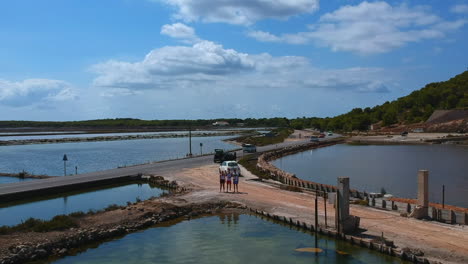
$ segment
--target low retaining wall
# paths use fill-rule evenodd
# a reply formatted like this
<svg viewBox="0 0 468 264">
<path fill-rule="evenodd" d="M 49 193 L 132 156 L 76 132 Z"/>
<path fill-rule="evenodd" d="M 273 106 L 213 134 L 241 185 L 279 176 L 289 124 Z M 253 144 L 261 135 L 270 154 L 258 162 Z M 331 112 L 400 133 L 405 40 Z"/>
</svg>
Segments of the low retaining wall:
<svg viewBox="0 0 468 264">
<path fill-rule="evenodd" d="M 468 209 L 448 206 L 450 208 L 441 208 L 440 204 L 431 203 L 429 206 L 428 215 L 432 220 L 442 222 L 442 223 L 453 224 L 468 225 Z M 371 198 L 368 202 L 368 206 L 376 208 L 391 211 L 396 211 L 403 215 L 408 215 L 414 210 L 417 205 L 415 201 L 409 199 L 393 198 Z M 399 201 L 402 200 L 411 200 L 406 202 Z"/>
<path fill-rule="evenodd" d="M 271 178 L 284 184 L 291 186 L 308 189 L 320 192 L 336 192 L 336 187 L 332 185 L 323 184 L 300 179 L 293 174 L 282 170 L 269 163 L 269 161 L 273 160 L 289 155 L 312 149 L 331 146 L 339 143 L 343 143 L 345 140 L 335 140 L 337 141 L 332 141 L 320 143 L 312 143 L 301 145 L 288 147 L 278 150 L 265 153 L 259 156 L 258 160 L 257 167 L 261 171 L 269 174 Z M 350 192 L 350 196 L 356 198 L 363 199 L 369 195 L 365 192 L 360 192 L 353 189 Z"/>
</svg>

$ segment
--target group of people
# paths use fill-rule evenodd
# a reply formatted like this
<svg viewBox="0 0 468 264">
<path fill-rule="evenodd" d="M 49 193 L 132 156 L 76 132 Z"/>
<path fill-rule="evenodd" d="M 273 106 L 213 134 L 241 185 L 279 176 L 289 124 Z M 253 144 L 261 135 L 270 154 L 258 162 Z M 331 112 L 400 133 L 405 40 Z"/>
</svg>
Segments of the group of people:
<svg viewBox="0 0 468 264">
<path fill-rule="evenodd" d="M 239 175 L 240 174 L 235 171 L 228 168 L 227 171 L 221 170 L 219 170 L 220 184 L 220 191 L 227 192 L 231 191 L 232 182 L 234 184 L 233 189 L 233 193 L 239 192 L 238 186 L 239 180 Z"/>
</svg>

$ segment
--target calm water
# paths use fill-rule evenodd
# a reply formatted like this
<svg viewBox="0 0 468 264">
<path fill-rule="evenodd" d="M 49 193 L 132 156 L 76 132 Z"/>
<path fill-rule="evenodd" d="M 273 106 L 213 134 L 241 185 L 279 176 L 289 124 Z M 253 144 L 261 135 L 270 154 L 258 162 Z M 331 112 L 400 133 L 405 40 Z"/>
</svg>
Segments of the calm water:
<svg viewBox="0 0 468 264">
<path fill-rule="evenodd" d="M 34 201 L 24 201 L 24 203 L 15 205 L 0 204 L 0 226 L 5 225 L 15 225 L 31 217 L 46 220 L 50 219 L 57 215 L 64 214 L 68 214 L 80 211 L 86 212 L 90 210 L 100 210 L 105 208 L 112 204 L 125 205 L 128 201 L 133 202 L 137 199 L 145 200 L 153 196 L 160 196 L 164 191 L 161 189 L 153 187 L 146 183 L 135 183 L 131 184 L 117 186 L 109 186 L 102 189 L 97 189 L 85 192 L 77 193 L 69 193 L 67 196 L 63 195 L 52 197 L 43 197 L 44 200 Z"/>
<path fill-rule="evenodd" d="M 446 189 L 445 203 L 459 206 L 468 207 L 468 147 L 448 145 L 394 146 L 380 146 L 376 145 L 358 146 L 341 144 L 333 146 L 304 152 L 289 156 L 273 161 L 274 165 L 284 170 L 294 173 L 300 178 L 321 183 L 336 185 L 337 177 L 344 176 L 350 177 L 351 188 L 369 192 L 379 192 L 382 186 L 389 193 L 399 197 L 416 198 L 417 194 L 417 173 L 419 169 L 429 169 L 429 189 L 431 202 L 441 202 L 443 183 Z"/>
<path fill-rule="evenodd" d="M 269 264 L 280 263 L 342 263 L 346 264 L 357 263 L 402 263 L 400 260 L 342 242 L 320 237 L 318 246 L 325 251 L 316 255 L 312 253 L 299 253 L 294 249 L 306 247 L 314 247 L 314 237 L 309 234 L 304 233 L 248 215 L 222 215 L 181 222 L 171 226 L 151 228 L 144 231 L 127 235 L 123 238 L 102 244 L 75 256 L 66 257 L 55 262 L 56 263 L 161 263 L 192 263 L 196 264 L 243 263 L 265 263 Z M 335 250 L 346 251 L 351 255 L 345 256 L 337 254 Z"/>
<path fill-rule="evenodd" d="M 36 179 L 27 178 L 25 179 L 22 179 L 14 177 L 4 177 L 0 176 L 0 184 L 5 183 L 13 183 L 25 181 L 34 180 Z"/>
<path fill-rule="evenodd" d="M 0 172 L 17 173 L 23 170 L 33 174 L 38 174 L 55 175 L 60 176 L 64 174 L 63 168 L 64 164 L 62 160 L 64 154 L 67 154 L 68 159 L 67 166 L 67 174 L 75 174 L 75 166 L 78 166 L 78 173 L 90 172 L 137 164 L 145 163 L 149 161 L 158 161 L 183 157 L 188 153 L 189 143 L 189 138 L 159 138 L 157 139 L 125 140 L 117 141 L 88 142 L 72 143 L 46 144 L 4 146 L 0 146 Z M 230 149 L 237 148 L 233 145 L 221 141 L 231 137 L 227 136 L 215 136 L 213 137 L 192 137 L 192 153 L 196 154 L 200 154 L 200 143 L 204 143 L 202 149 L 203 153 L 212 152 L 215 148 Z"/>
</svg>

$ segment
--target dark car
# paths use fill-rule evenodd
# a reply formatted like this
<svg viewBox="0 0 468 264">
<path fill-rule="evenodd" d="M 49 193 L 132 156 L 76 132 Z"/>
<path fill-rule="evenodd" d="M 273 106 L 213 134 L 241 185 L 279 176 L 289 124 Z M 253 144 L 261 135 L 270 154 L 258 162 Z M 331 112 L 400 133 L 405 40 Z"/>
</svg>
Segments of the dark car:
<svg viewBox="0 0 468 264">
<path fill-rule="evenodd" d="M 214 160 L 214 162 L 220 163 L 224 161 L 236 160 L 236 153 L 234 152 L 227 152 L 222 149 L 215 149 Z"/>
<path fill-rule="evenodd" d="M 243 151 L 244 152 L 250 153 L 254 153 L 258 150 L 256 150 L 256 146 L 251 144 L 244 144 L 242 145 Z"/>
<path fill-rule="evenodd" d="M 409 132 L 405 131 L 401 133 L 401 136 L 406 136 L 409 134 L 407 133 Z"/>
<path fill-rule="evenodd" d="M 311 142 L 319 142 L 319 140 L 318 136 L 311 136 L 310 139 Z"/>
</svg>

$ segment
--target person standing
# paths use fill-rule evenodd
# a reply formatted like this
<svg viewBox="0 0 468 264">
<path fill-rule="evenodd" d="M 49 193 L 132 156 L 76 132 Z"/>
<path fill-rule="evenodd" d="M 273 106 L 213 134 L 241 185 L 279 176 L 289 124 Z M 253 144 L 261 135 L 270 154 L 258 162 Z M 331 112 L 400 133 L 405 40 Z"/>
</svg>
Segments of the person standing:
<svg viewBox="0 0 468 264">
<path fill-rule="evenodd" d="M 236 191 L 237 188 L 237 193 L 239 193 L 238 187 L 239 179 L 239 173 L 235 173 L 234 176 L 233 180 L 234 188 L 234 194 Z"/>
<path fill-rule="evenodd" d="M 226 189 L 228 193 L 231 189 L 232 177 L 231 171 L 232 170 L 228 169 L 226 177 Z"/>
<path fill-rule="evenodd" d="M 220 178 L 220 193 L 222 189 L 224 192 L 225 190 L 225 172 L 220 170 L 219 172 Z"/>
</svg>

